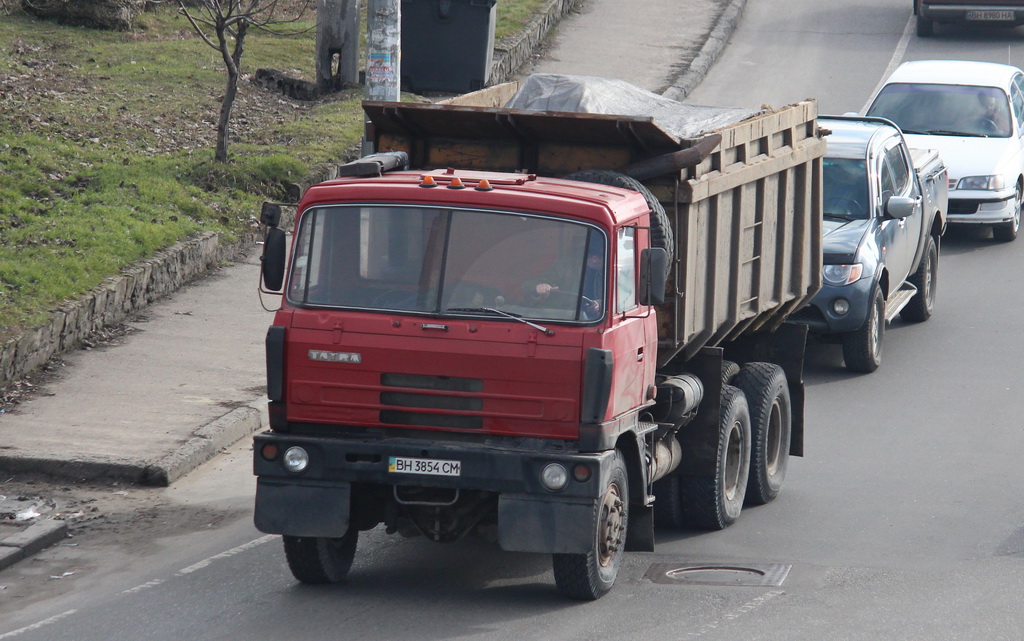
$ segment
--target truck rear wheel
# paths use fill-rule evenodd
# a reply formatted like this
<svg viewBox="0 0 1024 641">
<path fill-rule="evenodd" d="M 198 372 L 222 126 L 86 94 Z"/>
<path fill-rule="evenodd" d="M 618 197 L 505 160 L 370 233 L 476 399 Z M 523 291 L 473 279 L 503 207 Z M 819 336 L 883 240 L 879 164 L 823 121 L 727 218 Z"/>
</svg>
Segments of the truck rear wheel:
<svg viewBox="0 0 1024 641">
<path fill-rule="evenodd" d="M 917 270 L 908 280 L 917 288 L 917 292 L 900 314 L 904 320 L 912 322 L 922 322 L 927 320 L 931 317 L 934 307 L 938 274 L 938 264 L 939 256 L 938 247 L 934 237 L 929 235 L 922 260 Z"/>
<path fill-rule="evenodd" d="M 879 287 L 875 286 L 872 293 L 871 304 L 867 318 L 863 326 L 858 330 L 842 335 L 842 348 L 844 359 L 847 369 L 855 372 L 866 373 L 874 372 L 880 365 L 882 356 L 885 327 L 886 322 L 884 314 L 885 301 Z"/>
<path fill-rule="evenodd" d="M 616 450 L 611 466 L 608 483 L 595 509 L 595 536 L 593 548 L 585 554 L 553 554 L 553 568 L 556 587 L 563 594 L 569 597 L 584 600 L 594 600 L 602 596 L 610 590 L 617 576 L 623 558 L 628 522 L 628 486 L 626 466 L 621 454 Z"/>
<path fill-rule="evenodd" d="M 745 364 L 734 380 L 734 385 L 744 392 L 749 405 L 751 424 L 751 455 L 750 470 L 745 499 L 746 505 L 763 505 L 773 500 L 781 490 L 788 465 L 792 418 L 791 401 L 785 373 L 777 364 L 763 362 L 753 362 Z"/>
<path fill-rule="evenodd" d="M 714 476 L 679 476 L 681 501 L 686 522 L 689 526 L 711 530 L 721 530 L 735 522 L 742 510 L 749 473 L 751 441 L 751 420 L 747 401 L 742 391 L 733 385 L 723 386 L 719 422 L 716 470 Z"/>
<path fill-rule="evenodd" d="M 323 584 L 340 582 L 347 574 L 353 562 L 358 539 L 358 530 L 350 528 L 347 534 L 340 538 L 305 537 L 283 536 L 286 558 L 290 569 L 294 577 L 301 582 L 311 584 Z"/>
</svg>

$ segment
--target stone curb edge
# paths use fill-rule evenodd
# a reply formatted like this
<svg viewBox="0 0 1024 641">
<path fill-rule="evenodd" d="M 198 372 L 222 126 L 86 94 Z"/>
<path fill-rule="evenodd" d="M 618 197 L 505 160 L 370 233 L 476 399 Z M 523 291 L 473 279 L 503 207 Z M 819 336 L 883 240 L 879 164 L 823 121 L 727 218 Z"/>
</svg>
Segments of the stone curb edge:
<svg viewBox="0 0 1024 641">
<path fill-rule="evenodd" d="M 51 519 L 44 519 L 0 540 L 0 571 L 24 559 L 67 538 L 68 534 L 67 526 L 64 521 Z"/>
<path fill-rule="evenodd" d="M 694 88 L 703 80 L 726 46 L 731 36 L 739 22 L 746 4 L 746 0 L 732 0 L 722 12 L 702 46 L 700 52 L 690 64 L 686 71 L 679 75 L 662 94 L 666 98 L 682 102 Z"/>
</svg>

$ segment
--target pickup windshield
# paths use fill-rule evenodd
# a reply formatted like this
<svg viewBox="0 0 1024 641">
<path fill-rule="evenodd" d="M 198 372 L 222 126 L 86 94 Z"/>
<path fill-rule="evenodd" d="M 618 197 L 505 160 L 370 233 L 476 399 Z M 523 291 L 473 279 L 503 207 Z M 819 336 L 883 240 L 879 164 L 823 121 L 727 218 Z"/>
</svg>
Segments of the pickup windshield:
<svg viewBox="0 0 1024 641">
<path fill-rule="evenodd" d="M 865 115 L 886 118 L 896 123 L 905 133 L 973 137 L 1009 137 L 1012 133 L 1009 102 L 1005 92 L 996 87 L 929 84 L 895 83 L 884 87 Z"/>
<path fill-rule="evenodd" d="M 571 221 L 524 214 L 428 207 L 383 205 L 349 205 L 311 208 L 301 217 L 287 288 L 288 301 L 303 307 L 353 308 L 380 311 L 501 318 L 520 317 L 547 321 L 590 322 L 604 315 L 607 241 L 599 228 Z"/>
<path fill-rule="evenodd" d="M 833 158 L 825 158 L 823 162 L 823 211 L 825 215 L 849 220 L 869 218 L 869 208 L 868 181 L 865 161 L 857 159 Z"/>
</svg>

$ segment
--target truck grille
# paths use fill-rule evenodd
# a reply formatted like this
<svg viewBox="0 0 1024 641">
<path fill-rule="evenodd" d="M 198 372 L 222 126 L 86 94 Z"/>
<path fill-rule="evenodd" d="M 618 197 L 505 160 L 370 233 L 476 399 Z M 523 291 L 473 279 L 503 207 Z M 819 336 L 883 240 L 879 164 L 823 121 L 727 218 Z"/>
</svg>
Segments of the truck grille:
<svg viewBox="0 0 1024 641">
<path fill-rule="evenodd" d="M 381 409 L 380 422 L 387 424 L 464 429 L 483 429 L 483 417 L 465 414 L 461 412 L 480 412 L 483 408 L 482 398 L 460 394 L 479 393 L 483 391 L 483 382 L 477 379 L 386 373 L 381 375 L 381 385 L 387 387 L 422 390 L 433 392 L 455 392 L 461 395 L 451 395 L 402 391 L 383 391 L 380 396 L 381 406 L 404 409 Z M 413 411 L 419 409 L 434 410 L 439 412 Z M 444 413 L 451 411 L 459 413 Z"/>
</svg>

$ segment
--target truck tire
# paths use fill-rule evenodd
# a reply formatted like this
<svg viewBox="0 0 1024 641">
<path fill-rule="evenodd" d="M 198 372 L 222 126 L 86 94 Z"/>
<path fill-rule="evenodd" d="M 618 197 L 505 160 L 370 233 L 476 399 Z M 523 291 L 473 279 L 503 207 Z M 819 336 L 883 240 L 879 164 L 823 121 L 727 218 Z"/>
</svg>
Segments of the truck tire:
<svg viewBox="0 0 1024 641">
<path fill-rule="evenodd" d="M 722 384 L 725 385 L 731 384 L 736 375 L 740 372 L 740 367 L 736 362 L 725 360 L 722 361 Z"/>
<path fill-rule="evenodd" d="M 751 439 L 750 470 L 745 499 L 745 505 L 763 505 L 773 500 L 781 490 L 788 465 L 792 420 L 792 410 L 789 390 L 785 374 L 781 367 L 773 363 L 761 362 L 752 362 L 743 366 L 733 383 L 744 393 L 749 406 L 751 425 Z"/>
<path fill-rule="evenodd" d="M 654 482 L 654 494 L 656 498 L 654 508 L 654 523 L 657 528 L 679 529 L 685 527 L 686 523 L 685 515 L 682 509 L 682 500 L 680 492 L 680 484 L 678 476 L 671 474 Z"/>
<path fill-rule="evenodd" d="M 880 288 L 876 285 L 873 290 L 868 316 L 864 324 L 859 330 L 842 335 L 842 349 L 846 367 L 851 371 L 862 373 L 872 373 L 880 366 L 882 355 L 882 349 L 885 330 L 884 301 Z"/>
<path fill-rule="evenodd" d="M 595 508 L 594 520 L 596 533 L 592 549 L 584 554 L 553 554 L 553 568 L 556 587 L 565 596 L 582 600 L 595 600 L 608 592 L 614 583 L 623 558 L 628 522 L 628 485 L 626 465 L 621 454 L 617 450 L 612 461 L 607 485 Z"/>
<path fill-rule="evenodd" d="M 741 512 L 744 501 L 750 466 L 751 428 L 749 408 L 744 394 L 735 386 L 723 386 L 719 420 L 716 470 L 713 477 L 679 475 L 681 502 L 686 524 L 692 527 L 709 530 L 721 530 L 735 522 Z"/>
<path fill-rule="evenodd" d="M 929 235 L 921 262 L 917 270 L 907 279 L 919 290 L 900 313 L 902 319 L 911 322 L 923 322 L 929 319 L 933 312 L 935 300 L 938 274 L 939 253 L 938 246 L 934 237 Z"/>
<path fill-rule="evenodd" d="M 668 217 L 660 201 L 641 183 L 635 179 L 618 172 L 607 170 L 583 170 L 567 174 L 566 179 L 618 187 L 635 191 L 643 195 L 652 212 L 650 224 L 651 246 L 665 249 L 668 255 L 668 264 L 672 263 L 675 247 L 673 231 Z"/>
<path fill-rule="evenodd" d="M 346 576 L 352 565 L 358 540 L 358 530 L 350 528 L 347 534 L 340 538 L 324 538 L 283 536 L 286 559 L 293 576 L 301 582 L 311 584 L 323 584 L 339 582 Z"/>
</svg>

